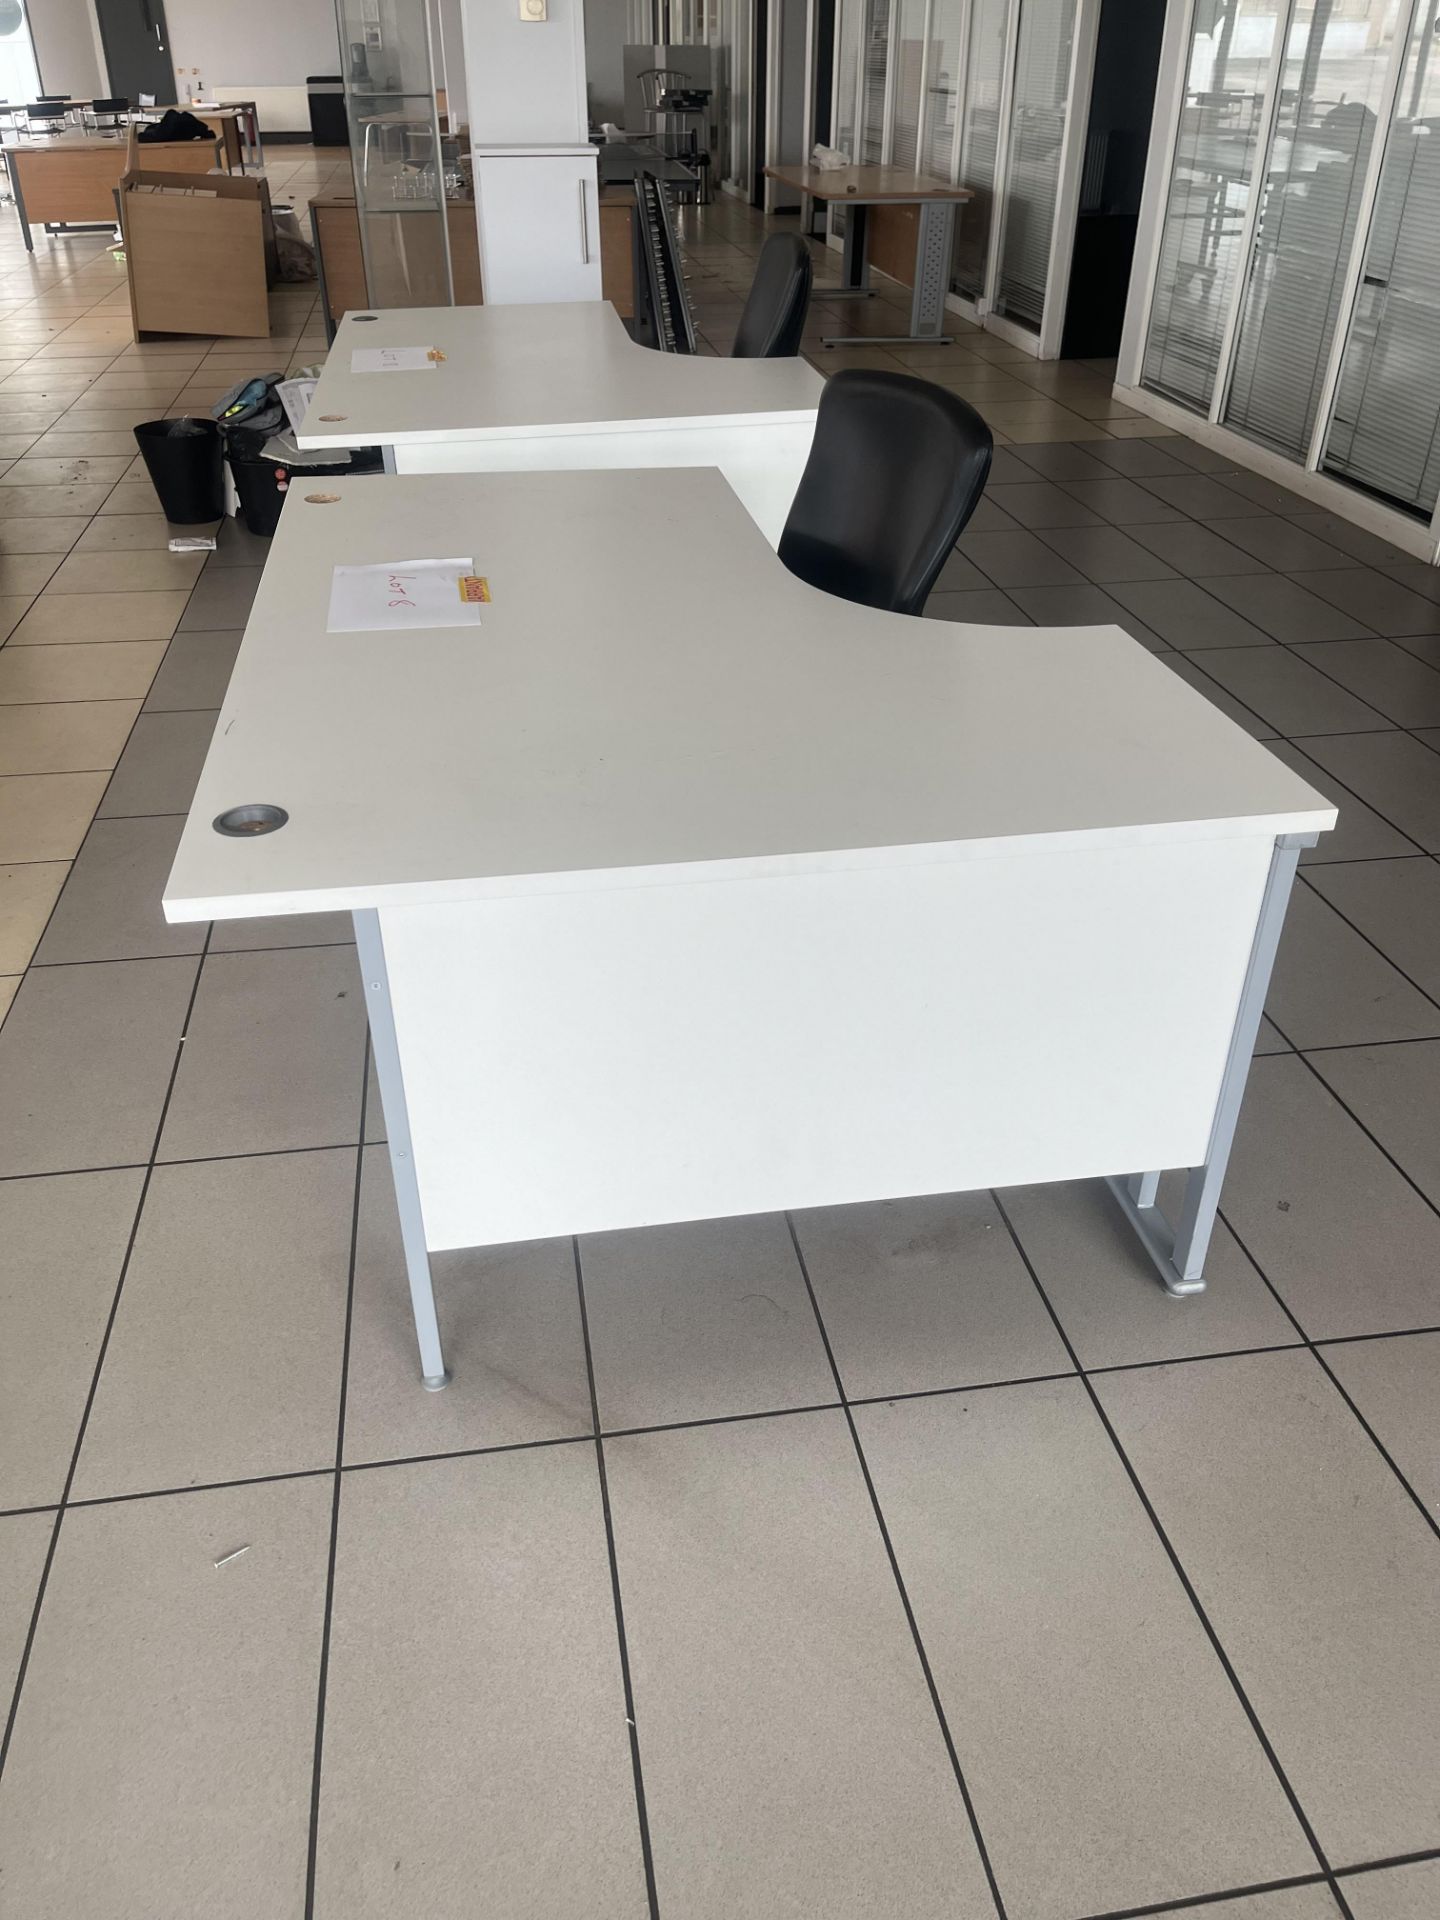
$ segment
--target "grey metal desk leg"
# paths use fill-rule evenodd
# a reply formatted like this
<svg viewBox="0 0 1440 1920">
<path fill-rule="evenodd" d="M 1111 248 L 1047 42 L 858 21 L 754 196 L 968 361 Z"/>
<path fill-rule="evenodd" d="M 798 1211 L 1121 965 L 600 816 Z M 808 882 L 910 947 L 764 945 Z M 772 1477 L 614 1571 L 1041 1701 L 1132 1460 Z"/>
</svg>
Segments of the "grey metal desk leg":
<svg viewBox="0 0 1440 1920">
<path fill-rule="evenodd" d="M 365 992 L 373 1055 L 383 1103 L 390 1157 L 424 1387 L 433 1391 L 446 1387 L 451 1377 L 444 1364 L 418 1186 L 378 913 L 374 910 L 358 910 L 352 914 Z"/>
<path fill-rule="evenodd" d="M 8 169 L 13 197 L 26 249 L 33 253 L 34 245 L 24 201 L 23 191 L 20 181 L 20 169 L 9 164 Z"/>
<path fill-rule="evenodd" d="M 1316 844 L 1317 835 L 1284 835 L 1276 840 L 1235 1020 L 1204 1162 L 1189 1171 L 1178 1222 L 1173 1227 L 1158 1205 L 1159 1172 L 1152 1171 L 1107 1182 L 1156 1267 L 1166 1292 L 1179 1297 L 1204 1291 L 1204 1269 L 1264 1005 L 1301 849 Z"/>
<path fill-rule="evenodd" d="M 920 203 L 912 300 L 911 333 L 916 339 L 940 341 L 945 338 L 946 303 L 953 255 L 955 202 L 951 201 L 929 201 Z"/>
<path fill-rule="evenodd" d="M 825 286 L 818 290 L 818 297 L 828 301 L 843 299 L 866 299 L 874 296 L 869 277 L 868 205 L 837 201 L 823 204 L 828 225 L 828 210 L 831 205 L 844 205 L 847 217 L 843 242 L 842 265 L 842 284 L 838 287 Z"/>
<path fill-rule="evenodd" d="M 389 443 L 381 446 L 383 469 L 387 474 L 393 474 L 397 472 L 396 456 L 394 445 Z"/>
</svg>

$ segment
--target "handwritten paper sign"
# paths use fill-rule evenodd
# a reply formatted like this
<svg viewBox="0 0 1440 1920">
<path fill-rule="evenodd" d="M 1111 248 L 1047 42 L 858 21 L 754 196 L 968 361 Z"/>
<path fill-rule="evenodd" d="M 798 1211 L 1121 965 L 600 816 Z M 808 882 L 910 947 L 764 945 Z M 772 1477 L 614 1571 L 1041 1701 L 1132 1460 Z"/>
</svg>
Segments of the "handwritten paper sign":
<svg viewBox="0 0 1440 1920">
<path fill-rule="evenodd" d="M 378 565 L 334 567 L 327 630 L 332 633 L 411 630 L 444 627 L 479 628 L 482 602 L 469 583 L 476 578 L 473 558 L 402 560 Z"/>
<path fill-rule="evenodd" d="M 351 349 L 351 370 L 354 374 L 434 370 L 438 363 L 432 356 L 432 350 L 425 347 L 385 347 L 381 348 Z"/>
</svg>

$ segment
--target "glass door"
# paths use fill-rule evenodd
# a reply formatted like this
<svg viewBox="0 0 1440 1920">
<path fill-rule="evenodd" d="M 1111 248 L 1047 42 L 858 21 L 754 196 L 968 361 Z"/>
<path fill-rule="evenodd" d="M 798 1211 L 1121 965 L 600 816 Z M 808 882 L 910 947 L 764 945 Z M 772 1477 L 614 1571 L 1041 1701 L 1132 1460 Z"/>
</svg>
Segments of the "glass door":
<svg viewBox="0 0 1440 1920">
<path fill-rule="evenodd" d="M 1383 161 L 1356 307 L 1343 359 L 1321 468 L 1420 516 L 1432 516 L 1440 489 L 1440 54 L 1435 6 L 1420 0 Z"/>
<path fill-rule="evenodd" d="M 1020 0 L 1003 210 L 1003 229 L 993 310 L 1038 333 L 1043 316 L 1066 121 L 1077 0 Z"/>
<path fill-rule="evenodd" d="M 1010 0 L 971 0 L 964 92 L 959 178 L 975 196 L 961 210 L 955 262 L 954 290 L 972 300 L 979 301 L 985 293 L 994 211 Z"/>
<path fill-rule="evenodd" d="M 1210 410 L 1242 269 L 1249 222 L 1251 183 L 1259 147 L 1266 140 L 1270 75 L 1279 24 L 1274 0 L 1194 0 L 1183 102 L 1164 216 L 1141 378 L 1143 385 L 1205 415 Z"/>
<path fill-rule="evenodd" d="M 1398 35 L 1405 31 L 1399 0 L 1298 0 L 1291 17 L 1281 71 L 1276 125 L 1259 188 L 1260 204 L 1223 423 L 1298 460 L 1306 457 L 1321 397 L 1376 130 Z"/>
</svg>

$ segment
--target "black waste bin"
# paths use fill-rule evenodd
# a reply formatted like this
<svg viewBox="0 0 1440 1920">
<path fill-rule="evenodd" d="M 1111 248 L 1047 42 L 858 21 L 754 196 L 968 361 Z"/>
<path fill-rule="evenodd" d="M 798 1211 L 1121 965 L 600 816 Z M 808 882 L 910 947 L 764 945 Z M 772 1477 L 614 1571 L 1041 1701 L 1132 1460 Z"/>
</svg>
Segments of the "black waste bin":
<svg viewBox="0 0 1440 1920">
<path fill-rule="evenodd" d="M 348 147 L 350 143 L 342 77 L 338 75 L 307 76 L 308 101 L 312 143 L 317 147 Z"/>
<path fill-rule="evenodd" d="M 219 520 L 225 512 L 222 435 L 218 423 L 210 419 L 184 417 L 147 422 L 134 428 L 134 436 L 165 516 L 173 524 L 194 524 Z"/>
</svg>

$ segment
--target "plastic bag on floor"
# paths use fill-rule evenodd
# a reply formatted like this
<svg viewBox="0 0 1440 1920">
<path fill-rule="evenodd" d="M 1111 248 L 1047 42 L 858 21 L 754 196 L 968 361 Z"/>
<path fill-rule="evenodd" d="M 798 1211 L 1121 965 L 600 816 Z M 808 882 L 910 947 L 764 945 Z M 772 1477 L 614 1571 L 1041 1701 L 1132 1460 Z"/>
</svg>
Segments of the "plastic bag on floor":
<svg viewBox="0 0 1440 1920">
<path fill-rule="evenodd" d="M 282 282 L 302 282 L 315 280 L 317 275 L 314 251 L 302 234 L 294 208 L 279 207 L 272 210 L 279 276 Z"/>
</svg>

